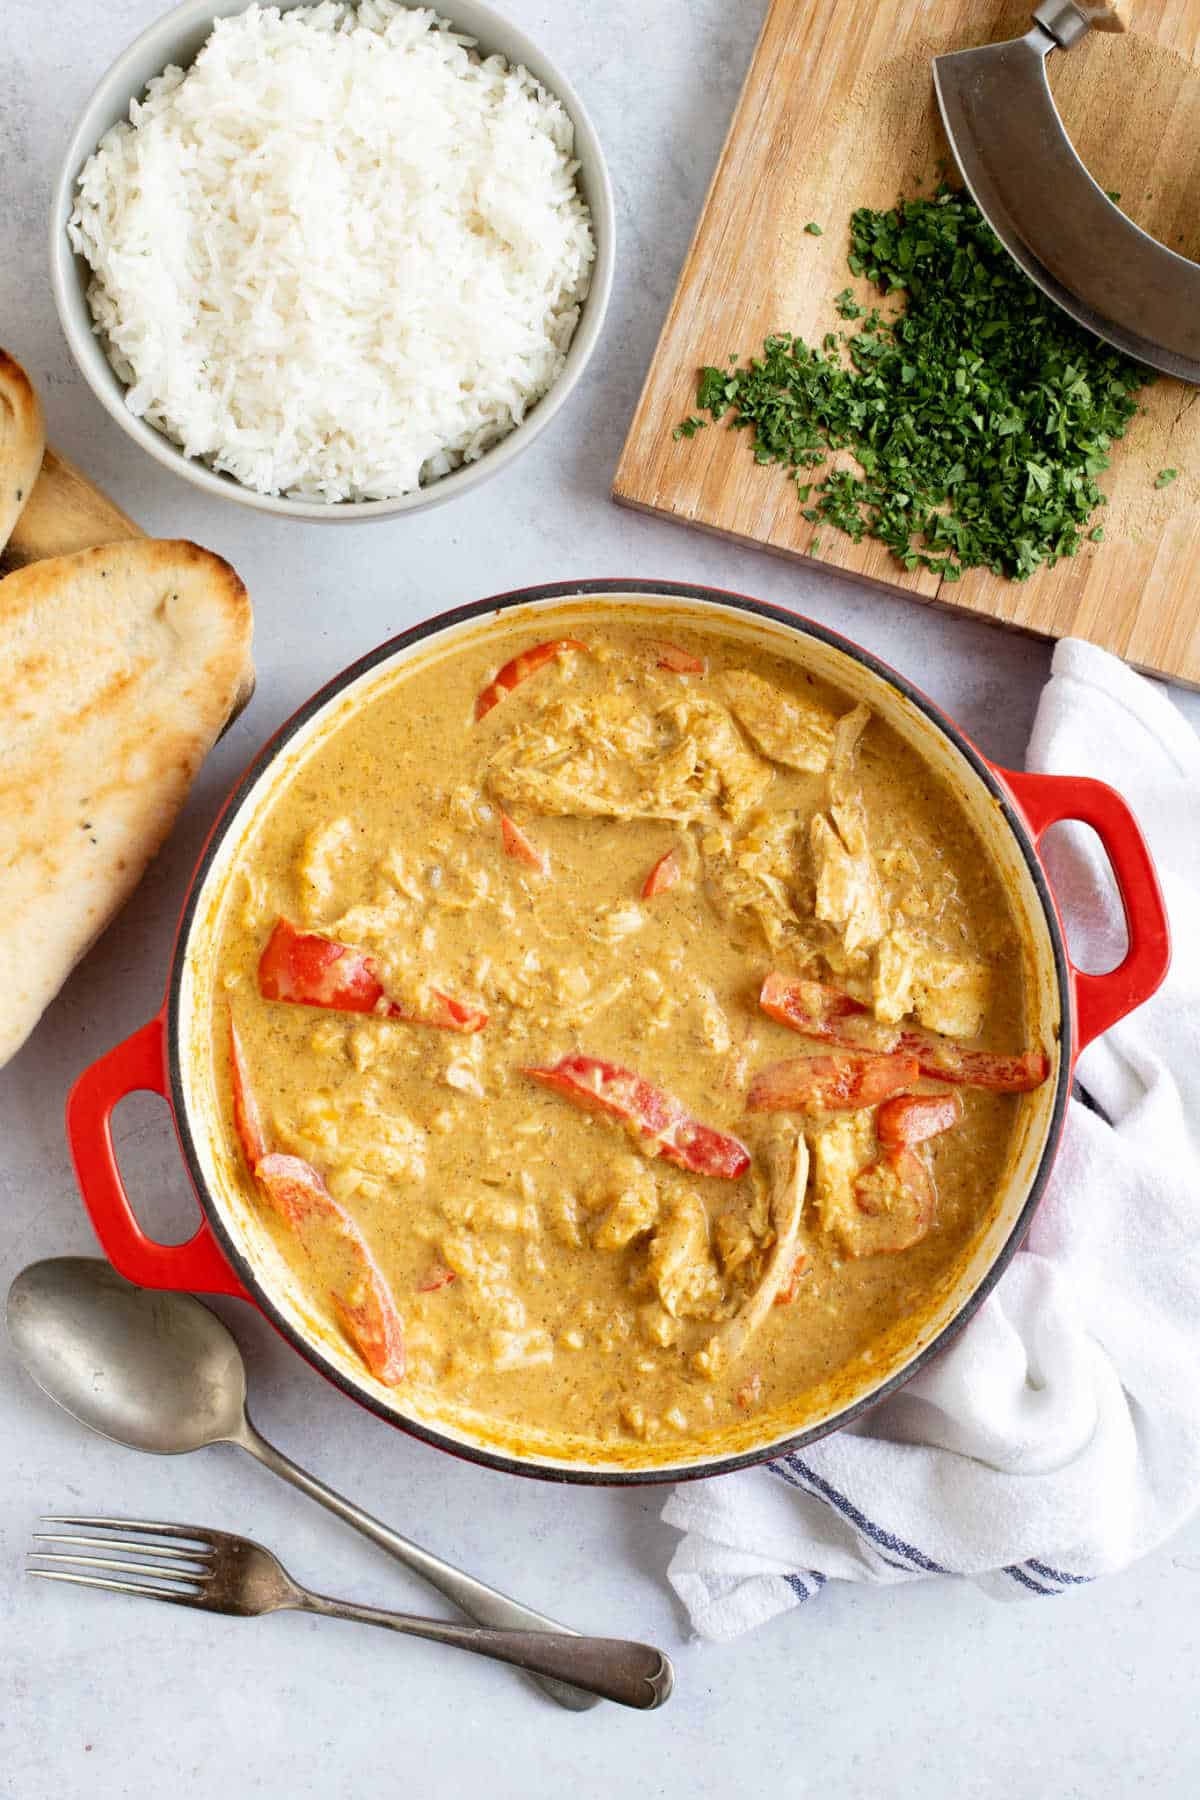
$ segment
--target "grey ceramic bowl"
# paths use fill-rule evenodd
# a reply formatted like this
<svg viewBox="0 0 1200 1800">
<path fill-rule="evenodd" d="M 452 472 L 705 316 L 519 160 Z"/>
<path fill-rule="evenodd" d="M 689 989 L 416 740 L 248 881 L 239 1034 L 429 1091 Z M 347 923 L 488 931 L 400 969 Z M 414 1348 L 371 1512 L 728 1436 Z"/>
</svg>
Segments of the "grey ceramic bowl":
<svg viewBox="0 0 1200 1800">
<path fill-rule="evenodd" d="M 117 121 L 128 118 L 129 103 L 168 65 L 189 66 L 208 37 L 214 20 L 244 11 L 250 0 L 185 0 L 145 30 L 103 76 L 72 134 L 53 194 L 50 235 L 50 269 L 56 307 L 73 358 L 96 396 L 130 437 L 158 461 L 210 495 L 233 500 L 277 516 L 313 522 L 359 522 L 427 509 L 467 492 L 509 464 L 549 425 L 580 379 L 598 341 L 611 291 L 614 261 L 614 200 L 605 159 L 591 120 L 565 74 L 513 24 L 479 0 L 438 0 L 437 10 L 465 34 L 477 39 L 482 54 L 500 53 L 512 63 L 524 65 L 561 102 L 574 123 L 580 188 L 592 214 L 596 251 L 590 290 L 560 378 L 517 428 L 478 459 L 403 497 L 360 502 L 324 503 L 264 495 L 194 459 L 125 405 L 125 391 L 94 331 L 86 294 L 91 270 L 72 249 L 66 231 L 79 172 L 104 135 Z M 313 0 L 271 0 L 286 10 Z"/>
</svg>

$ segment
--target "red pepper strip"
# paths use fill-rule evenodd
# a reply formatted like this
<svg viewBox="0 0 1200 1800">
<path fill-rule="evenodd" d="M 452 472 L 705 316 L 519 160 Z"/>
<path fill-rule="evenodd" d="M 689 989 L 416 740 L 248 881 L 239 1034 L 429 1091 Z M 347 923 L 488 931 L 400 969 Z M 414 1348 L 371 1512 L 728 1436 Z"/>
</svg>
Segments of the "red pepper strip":
<svg viewBox="0 0 1200 1800">
<path fill-rule="evenodd" d="M 1044 1083 L 1050 1072 L 1050 1058 L 1040 1049 L 1029 1050 L 1015 1056 L 1000 1056 L 989 1052 L 963 1049 L 951 1040 L 916 1031 L 903 1031 L 898 1046 L 917 1057 L 923 1075 L 952 1084 L 1002 1093 L 1016 1093 L 1032 1091 Z"/>
<path fill-rule="evenodd" d="M 704 660 L 681 648 L 669 643 L 659 643 L 654 646 L 657 656 L 657 668 L 676 673 L 689 673 L 704 674 L 706 666 Z"/>
<path fill-rule="evenodd" d="M 733 1180 L 742 1176 L 750 1166 L 750 1154 L 741 1142 L 696 1120 L 677 1098 L 655 1087 L 633 1071 L 616 1064 L 585 1055 L 569 1055 L 552 1067 L 527 1067 L 523 1072 L 585 1109 L 618 1119 L 632 1128 L 652 1152 L 692 1172 Z"/>
<path fill-rule="evenodd" d="M 257 1103 L 249 1088 L 243 1052 L 232 1011 L 229 1016 L 232 1100 L 234 1123 L 246 1162 L 252 1172 L 266 1154 L 266 1141 Z"/>
<path fill-rule="evenodd" d="M 429 989 L 434 1006 L 421 1015 L 398 1013 L 394 1016 L 408 1017 L 413 1022 L 470 1035 L 482 1030 L 488 1023 L 488 1014 L 483 1010 L 456 999 L 437 989 Z"/>
<path fill-rule="evenodd" d="M 331 1212 L 339 1218 L 346 1218 L 341 1208 L 329 1193 L 316 1170 L 302 1158 L 288 1154 L 275 1152 L 263 1156 L 254 1166 L 254 1175 L 272 1206 L 291 1229 L 298 1230 L 309 1218 Z"/>
<path fill-rule="evenodd" d="M 353 1304 L 335 1292 L 330 1298 L 348 1336 L 372 1374 L 385 1385 L 396 1386 L 404 1379 L 406 1356 L 401 1322 L 390 1293 L 372 1260 L 372 1271 L 364 1280 L 359 1289 L 360 1298 Z"/>
<path fill-rule="evenodd" d="M 333 1305 L 349 1337 L 371 1373 L 384 1383 L 397 1384 L 404 1376 L 405 1360 L 401 1321 L 390 1290 L 356 1224 L 328 1191 L 316 1169 L 298 1157 L 274 1152 L 262 1158 L 255 1167 L 255 1178 L 268 1201 L 311 1250 L 311 1240 L 319 1235 L 323 1252 L 336 1251 L 344 1269 L 344 1286 L 331 1294 Z"/>
<path fill-rule="evenodd" d="M 772 971 L 764 980 L 759 997 L 760 1008 L 779 1022 L 806 1035 L 838 1042 L 836 1034 L 842 1029 L 838 1022 L 849 1018 L 866 1016 L 869 1010 L 864 1004 L 832 986 L 810 979 L 790 979 Z"/>
<path fill-rule="evenodd" d="M 957 1092 L 943 1094 L 895 1097 L 881 1104 L 876 1115 L 876 1133 L 881 1144 L 896 1147 L 914 1145 L 940 1134 L 956 1125 L 962 1117 L 962 1104 Z"/>
<path fill-rule="evenodd" d="M 367 952 L 316 933 L 301 931 L 282 917 L 277 923 L 260 960 L 258 975 L 260 994 L 268 999 L 421 1024 L 469 1034 L 486 1026 L 487 1014 L 437 990 L 431 990 L 433 1006 L 421 1013 L 388 998 L 376 971 L 375 961 Z"/>
<path fill-rule="evenodd" d="M 405 1362 L 401 1322 L 388 1287 L 355 1223 L 329 1192 L 317 1171 L 301 1158 L 281 1153 L 268 1153 L 258 1105 L 248 1083 L 245 1061 L 232 1013 L 230 1017 L 231 1079 L 235 1125 L 243 1153 L 261 1193 L 289 1228 L 300 1236 L 310 1251 L 313 1231 L 321 1232 L 324 1252 L 340 1253 L 347 1292 L 334 1291 L 330 1297 L 347 1332 L 369 1370 L 381 1380 L 392 1385 L 403 1378 Z"/>
<path fill-rule="evenodd" d="M 809 1258 L 806 1252 L 800 1252 L 794 1262 L 786 1283 L 776 1293 L 773 1304 L 777 1306 L 792 1303 L 796 1299 L 802 1279 L 808 1268 Z"/>
<path fill-rule="evenodd" d="M 501 811 L 500 818 L 503 846 L 505 854 L 545 875 L 550 873 L 550 860 L 547 853 L 538 849 L 530 839 L 509 816 Z"/>
<path fill-rule="evenodd" d="M 279 919 L 261 957 L 258 971 L 259 991 L 264 998 L 344 1011 L 388 1015 L 388 1006 L 370 954 L 314 932 L 301 931 L 285 918 Z"/>
<path fill-rule="evenodd" d="M 854 1196 L 859 1213 L 875 1224 L 876 1230 L 866 1226 L 847 1247 L 851 1257 L 898 1253 L 910 1248 L 927 1234 L 933 1222 L 937 1194 L 931 1173 L 919 1151 L 905 1147 L 886 1148 L 879 1161 L 865 1168 L 854 1181 Z"/>
<path fill-rule="evenodd" d="M 1049 1076 L 1049 1059 L 1040 1048 L 1011 1057 L 965 1048 L 955 1040 L 916 1028 L 896 1029 L 874 1023 L 869 1008 L 830 985 L 808 980 L 791 980 L 774 973 L 766 977 L 759 998 L 760 1007 L 772 1017 L 797 1032 L 848 1049 L 862 1048 L 874 1035 L 878 1041 L 887 1040 L 896 1052 L 916 1058 L 922 1075 L 956 1085 L 966 1085 L 998 1092 L 1025 1092 L 1037 1087 Z"/>
<path fill-rule="evenodd" d="M 644 882 L 641 892 L 642 899 L 649 899 L 669 890 L 679 881 L 682 871 L 678 852 L 672 848 L 651 869 Z"/>
<path fill-rule="evenodd" d="M 418 1284 L 416 1292 L 423 1293 L 435 1292 L 457 1280 L 456 1272 L 444 1266 L 435 1264 L 431 1268 L 423 1281 Z"/>
<path fill-rule="evenodd" d="M 544 642 L 519 654 L 501 667 L 493 679 L 478 695 L 475 708 L 475 721 L 479 721 L 510 692 L 530 676 L 560 655 L 568 651 L 587 652 L 587 646 L 580 641 L 568 638 Z"/>
<path fill-rule="evenodd" d="M 901 1054 L 842 1054 L 804 1057 L 777 1062 L 758 1072 L 751 1083 L 747 1103 L 749 1112 L 821 1112 L 867 1108 L 916 1083 L 919 1071 L 915 1058 Z"/>
</svg>

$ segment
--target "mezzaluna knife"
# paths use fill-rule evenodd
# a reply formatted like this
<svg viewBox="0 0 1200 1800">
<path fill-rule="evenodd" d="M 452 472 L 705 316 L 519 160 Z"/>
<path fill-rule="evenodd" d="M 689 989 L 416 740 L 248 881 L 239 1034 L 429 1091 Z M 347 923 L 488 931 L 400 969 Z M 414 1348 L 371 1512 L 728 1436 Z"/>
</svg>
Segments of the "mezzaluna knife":
<svg viewBox="0 0 1200 1800">
<path fill-rule="evenodd" d="M 1036 284 L 1079 323 L 1135 359 L 1191 383 L 1200 383 L 1200 267 L 1156 241 L 1125 216 L 1088 172 L 1071 143 L 1050 91 L 1046 66 L 1052 51 L 1072 49 L 1094 29 L 1121 31 L 1125 28 L 1117 7 L 1082 0 L 1045 0 L 1034 9 L 1031 29 L 1021 38 L 934 58 L 934 82 L 946 132 L 967 188 L 1003 245 Z"/>
</svg>

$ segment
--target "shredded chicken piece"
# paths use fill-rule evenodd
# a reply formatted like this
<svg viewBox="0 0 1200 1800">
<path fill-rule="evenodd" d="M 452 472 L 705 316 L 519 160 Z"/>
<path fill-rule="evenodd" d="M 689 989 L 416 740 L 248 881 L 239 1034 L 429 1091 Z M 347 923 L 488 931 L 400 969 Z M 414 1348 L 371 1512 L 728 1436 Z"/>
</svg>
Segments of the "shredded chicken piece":
<svg viewBox="0 0 1200 1800">
<path fill-rule="evenodd" d="M 469 1226 L 444 1232 L 440 1240 L 441 1258 L 459 1279 L 470 1311 L 481 1322 L 509 1332 L 522 1331 L 526 1322 L 525 1304 L 514 1291 L 511 1282 L 511 1259 L 507 1247 L 486 1248 Z"/>
<path fill-rule="evenodd" d="M 756 923 L 771 948 L 799 932 L 809 906 L 800 867 L 798 833 L 806 815 L 790 810 L 756 813 L 738 832 L 718 825 L 705 833 L 701 846 L 710 893 L 726 916 L 744 917 Z"/>
<path fill-rule="evenodd" d="M 772 771 L 748 748 L 725 707 L 696 693 L 688 693 L 667 710 L 683 742 L 696 746 L 697 777 L 709 794 L 715 794 L 725 814 L 736 820 L 761 803 L 773 779 Z"/>
<path fill-rule="evenodd" d="M 926 890 L 921 863 L 909 845 L 893 843 L 879 857 L 880 871 L 885 880 L 894 912 L 906 918 L 927 920 L 935 916 L 948 896 L 944 895 L 939 899 Z M 949 878 L 943 878 L 952 889 L 953 883 Z"/>
<path fill-rule="evenodd" d="M 990 992 L 991 978 L 989 967 L 982 963 L 932 952 L 926 954 L 916 990 L 915 1011 L 920 1022 L 928 1028 L 943 1035 L 967 1038 L 974 1037 L 981 1030 Z"/>
<path fill-rule="evenodd" d="M 810 1128 L 809 1136 L 813 1173 L 813 1191 L 816 1210 L 822 1228 L 839 1239 L 845 1248 L 853 1239 L 857 1210 L 853 1183 L 874 1158 L 876 1148 L 872 1116 L 869 1110 L 838 1114 L 819 1126 Z"/>
<path fill-rule="evenodd" d="M 760 1241 L 764 1241 L 769 1234 L 771 1201 L 770 1185 L 760 1168 L 756 1165 L 752 1172 L 752 1183 L 753 1191 L 747 1215 L 749 1228 Z"/>
<path fill-rule="evenodd" d="M 857 791 L 854 784 L 855 763 L 860 742 L 872 716 L 868 707 L 861 703 L 837 720 L 833 735 L 833 742 L 829 765 L 829 785 L 831 801 L 836 804 L 855 797 Z"/>
<path fill-rule="evenodd" d="M 603 1177 L 584 1193 L 584 1202 L 590 1211 L 602 1214 L 592 1233 L 592 1243 L 597 1249 L 620 1250 L 652 1228 L 657 1221 L 659 1210 L 659 1186 L 653 1171 L 643 1158 L 625 1155 L 615 1159 Z"/>
<path fill-rule="evenodd" d="M 816 880 L 815 917 L 839 932 L 844 959 L 827 958 L 833 967 L 845 968 L 845 958 L 852 965 L 882 937 L 890 923 L 882 885 L 870 844 L 867 815 L 854 777 L 858 746 L 872 715 L 866 705 L 859 705 L 837 721 L 830 763 L 828 813 L 815 815 L 810 824 L 810 840 Z"/>
<path fill-rule="evenodd" d="M 736 670 L 725 673 L 720 684 L 735 717 L 760 752 L 775 762 L 800 771 L 819 775 L 827 770 L 834 743 L 835 716 L 817 700 L 789 693 L 750 671 Z"/>
<path fill-rule="evenodd" d="M 719 1275 L 710 1251 L 707 1212 L 698 1197 L 686 1191 L 672 1194 L 664 1211 L 664 1217 L 648 1248 L 647 1272 L 665 1310 L 672 1318 L 713 1317 L 723 1304 L 724 1296 Z"/>
<path fill-rule="evenodd" d="M 305 835 L 296 864 L 296 877 L 302 918 L 309 926 L 323 922 L 333 903 L 338 870 L 348 857 L 354 845 L 355 829 L 350 818 L 340 816 L 315 826 Z"/>
<path fill-rule="evenodd" d="M 540 1210 L 535 1202 L 491 1193 L 481 1194 L 467 1191 L 443 1195 L 439 1203 L 443 1218 L 456 1226 L 470 1226 L 475 1229 L 485 1228 L 527 1238 L 537 1237 L 541 1230 Z"/>
<path fill-rule="evenodd" d="M 714 1231 L 718 1257 L 722 1270 L 727 1276 L 735 1273 L 757 1255 L 762 1246 L 746 1219 L 736 1213 L 725 1213 L 717 1219 Z"/>
<path fill-rule="evenodd" d="M 906 926 L 894 926 L 880 941 L 877 949 L 872 998 L 873 1009 L 878 1020 L 894 1025 L 907 1016 L 913 1005 L 913 991 L 923 947 L 920 939 Z"/>
<path fill-rule="evenodd" d="M 607 1250 L 620 1250 L 652 1228 L 656 1221 L 658 1212 L 657 1193 L 631 1190 L 612 1203 L 593 1232 L 592 1243 L 597 1248 Z"/>
<path fill-rule="evenodd" d="M 817 814 L 811 822 L 810 837 L 816 875 L 815 917 L 840 931 L 844 949 L 851 954 L 875 945 L 887 929 L 888 920 L 878 875 L 868 842 L 865 812 L 858 801 L 844 801 L 831 807 L 830 815 Z"/>
<path fill-rule="evenodd" d="M 694 985 L 699 1015 L 699 1033 L 706 1046 L 717 1056 L 724 1056 L 731 1049 L 733 1040 L 728 1018 L 711 984 L 703 981 L 696 981 Z"/>
<path fill-rule="evenodd" d="M 973 959 L 952 956 L 929 945 L 921 935 L 905 926 L 894 926 L 878 944 L 873 996 L 874 1012 L 881 1021 L 895 1023 L 912 1014 L 929 1029 L 947 1036 L 972 1038 L 980 1031 L 990 993 L 991 971 L 986 964 Z"/>
<path fill-rule="evenodd" d="M 548 1210 L 550 1227 L 556 1238 L 570 1248 L 581 1248 L 585 1242 L 580 1218 L 579 1205 L 574 1195 L 566 1191 L 561 1191 L 549 1201 Z"/>
<path fill-rule="evenodd" d="M 656 1300 L 645 1304 L 639 1310 L 639 1320 L 643 1334 L 652 1345 L 662 1348 L 670 1347 L 677 1341 L 681 1326 Z"/>
<path fill-rule="evenodd" d="M 664 703 L 647 690 L 625 690 L 586 697 L 571 695 L 553 702 L 502 739 L 490 761 L 489 788 L 506 805 L 566 816 L 685 821 L 719 810 L 735 819 L 760 802 L 773 777 L 770 767 L 748 747 L 725 708 L 703 696 L 687 693 Z"/>
<path fill-rule="evenodd" d="M 658 1182 L 643 1156 L 618 1156 L 600 1178 L 583 1192 L 583 1202 L 589 1211 L 603 1215 L 592 1232 L 592 1243 L 598 1249 L 622 1249 L 655 1226 L 658 1218 Z"/>
<path fill-rule="evenodd" d="M 771 1183 L 771 1223 L 775 1238 L 758 1286 L 737 1312 L 695 1356 L 696 1367 L 703 1373 L 715 1376 L 739 1360 L 774 1304 L 776 1295 L 790 1275 L 795 1262 L 809 1169 L 809 1152 L 804 1136 L 798 1135 L 771 1143 L 767 1153 Z"/>
</svg>

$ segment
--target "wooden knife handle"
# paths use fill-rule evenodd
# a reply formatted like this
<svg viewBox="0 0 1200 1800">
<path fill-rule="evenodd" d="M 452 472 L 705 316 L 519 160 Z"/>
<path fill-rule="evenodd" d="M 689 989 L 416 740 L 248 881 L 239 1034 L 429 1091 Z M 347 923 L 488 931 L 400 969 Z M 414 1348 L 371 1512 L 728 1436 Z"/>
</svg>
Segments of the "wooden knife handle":
<svg viewBox="0 0 1200 1800">
<path fill-rule="evenodd" d="M 75 553 L 95 546 L 145 536 L 138 526 L 96 487 L 65 457 L 47 446 L 40 475 L 20 515 L 0 559 L 0 570 L 11 570 L 39 560 Z"/>
</svg>

